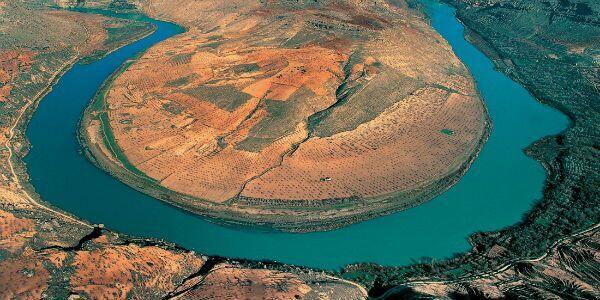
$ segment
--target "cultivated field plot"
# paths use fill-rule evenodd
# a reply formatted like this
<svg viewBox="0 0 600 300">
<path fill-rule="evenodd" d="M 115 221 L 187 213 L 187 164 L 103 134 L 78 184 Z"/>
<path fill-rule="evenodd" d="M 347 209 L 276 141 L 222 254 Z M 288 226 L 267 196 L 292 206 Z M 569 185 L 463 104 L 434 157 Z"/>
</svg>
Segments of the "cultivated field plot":
<svg viewBox="0 0 600 300">
<path fill-rule="evenodd" d="M 449 47 L 420 14 L 401 3 L 396 6 L 372 1 L 332 1 L 318 4 L 236 1 L 236 5 L 212 2 L 190 3 L 165 17 L 187 26 L 187 32 L 152 48 L 117 77 L 91 108 L 85 132 L 93 154 L 111 162 L 103 167 L 124 169 L 146 184 L 131 184 L 153 195 L 191 210 L 228 219 L 262 223 L 315 221 L 344 217 L 343 224 L 419 204 L 444 190 L 464 172 L 486 138 L 489 125 L 485 109 L 468 72 Z M 220 9 L 207 10 L 212 5 Z"/>
</svg>

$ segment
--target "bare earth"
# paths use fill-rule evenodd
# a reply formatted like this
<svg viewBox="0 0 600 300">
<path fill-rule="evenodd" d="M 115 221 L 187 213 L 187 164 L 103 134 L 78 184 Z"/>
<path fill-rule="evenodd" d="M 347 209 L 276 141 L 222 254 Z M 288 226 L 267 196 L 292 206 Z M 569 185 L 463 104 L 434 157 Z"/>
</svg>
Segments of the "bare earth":
<svg viewBox="0 0 600 300">
<path fill-rule="evenodd" d="M 487 136 L 489 122 L 484 106 L 475 89 L 471 76 L 446 43 L 421 16 L 401 2 L 398 6 L 374 1 L 327 1 L 323 4 L 270 2 L 262 3 L 249 0 L 226 4 L 221 1 L 177 2 L 155 1 L 143 7 L 151 14 L 183 24 L 189 30 L 152 48 L 113 82 L 105 96 L 104 110 L 89 110 L 84 132 L 90 149 L 102 166 L 132 185 L 157 197 L 198 213 L 237 223 L 266 224 L 280 229 L 306 231 L 336 227 L 416 205 L 433 197 L 455 182 L 466 169 Z M 108 139 L 101 130 L 100 114 L 107 114 L 110 129 L 116 142 L 110 151 L 102 139 Z"/>
</svg>

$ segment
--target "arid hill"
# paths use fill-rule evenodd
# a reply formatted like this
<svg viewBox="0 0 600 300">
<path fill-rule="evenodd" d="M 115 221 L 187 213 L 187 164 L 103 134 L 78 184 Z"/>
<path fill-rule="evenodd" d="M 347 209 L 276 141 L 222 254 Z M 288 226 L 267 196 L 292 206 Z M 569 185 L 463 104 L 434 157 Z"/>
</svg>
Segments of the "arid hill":
<svg viewBox="0 0 600 300">
<path fill-rule="evenodd" d="M 89 147 L 99 164 L 126 182 L 154 196 L 195 212 L 233 223 L 264 224 L 284 230 L 306 231 L 332 228 L 414 206 L 435 196 L 455 182 L 466 169 L 486 138 L 489 124 L 485 109 L 468 72 L 443 39 L 430 27 L 425 19 L 402 2 L 392 4 L 378 1 L 256 1 L 154 1 L 141 5 L 151 15 L 172 20 L 187 27 L 187 31 L 152 48 L 113 82 L 101 101 L 100 110 L 88 110 L 83 131 Z M 108 127 L 113 131 L 109 134 L 99 129 Z"/>
</svg>

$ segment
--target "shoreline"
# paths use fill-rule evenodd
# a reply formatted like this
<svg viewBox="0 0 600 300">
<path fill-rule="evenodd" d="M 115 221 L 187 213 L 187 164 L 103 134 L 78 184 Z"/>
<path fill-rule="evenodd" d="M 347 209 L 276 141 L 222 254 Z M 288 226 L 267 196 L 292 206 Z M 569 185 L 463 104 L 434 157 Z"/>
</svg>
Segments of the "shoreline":
<svg viewBox="0 0 600 300">
<path fill-rule="evenodd" d="M 155 32 L 156 32 L 157 28 L 158 27 L 153 24 L 149 24 L 152 25 L 150 29 L 143 34 L 137 37 L 131 38 L 133 39 L 124 40 L 122 45 L 119 46 L 104 53 L 100 56 L 96 57 L 92 57 L 88 56 L 80 58 L 77 63 L 84 65 L 90 64 L 102 59 L 114 52 L 130 44 L 134 43 L 151 35 Z M 86 60 L 85 62 L 81 62 L 81 60 Z M 82 13 L 87 13 L 85 12 L 79 12 Z"/>
<path fill-rule="evenodd" d="M 78 123 L 77 138 L 87 159 L 103 171 L 130 187 L 165 203 L 192 214 L 202 216 L 210 222 L 232 227 L 250 227 L 254 229 L 301 233 L 332 230 L 371 219 L 391 214 L 415 207 L 433 199 L 454 186 L 467 171 L 478 155 L 490 136 L 492 125 L 485 101 L 476 88 L 477 96 L 481 103 L 484 111 L 484 126 L 482 134 L 473 151 L 458 168 L 434 180 L 415 188 L 370 198 L 360 198 L 356 197 L 319 200 L 300 200 L 258 199 L 242 197 L 233 198 L 221 203 L 217 203 L 176 192 L 162 186 L 129 163 L 124 155 L 114 141 L 108 143 L 106 130 L 111 124 L 104 124 L 104 118 L 96 115 L 107 114 L 102 108 L 94 109 L 94 107 L 102 107 L 106 104 L 101 102 L 113 81 L 143 54 L 129 59 L 111 75 L 105 81 L 85 109 Z M 96 121 L 100 122 L 100 127 L 93 135 L 102 141 L 92 142 L 87 131 L 90 124 Z"/>
<path fill-rule="evenodd" d="M 460 13 L 470 6 L 461 6 L 460 2 L 449 0 L 441 1 L 455 10 L 454 16 L 464 28 L 464 38 L 486 56 L 493 63 L 494 69 L 524 88 L 534 101 L 556 110 L 567 117 L 568 123 L 560 132 L 545 135 L 532 141 L 522 149 L 526 156 L 542 166 L 545 174 L 541 196 L 523 215 L 520 221 L 498 229 L 473 233 L 469 238 L 472 249 L 460 253 L 455 257 L 444 260 L 444 264 L 432 274 L 429 264 L 423 263 L 412 265 L 419 270 L 415 276 L 397 275 L 405 280 L 386 280 L 380 288 L 385 291 L 382 295 L 388 295 L 390 290 L 402 290 L 402 287 L 409 287 L 413 284 L 466 282 L 495 274 L 521 262 L 528 262 L 541 260 L 559 244 L 570 243 L 568 239 L 596 230 L 600 225 L 597 219 L 587 219 L 578 223 L 571 224 L 568 231 L 540 233 L 541 239 L 534 241 L 542 243 L 533 245 L 525 252 L 510 248 L 505 256 L 490 257 L 491 246 L 510 247 L 508 240 L 526 234 L 535 233 L 535 224 L 537 219 L 554 216 L 553 206 L 559 205 L 565 199 L 552 193 L 565 191 L 560 180 L 573 172 L 560 166 L 564 163 L 559 154 L 548 155 L 562 150 L 556 147 L 567 147 L 559 141 L 566 138 L 572 130 L 577 128 L 576 121 L 581 122 L 576 107 L 570 107 L 558 100 L 545 97 L 535 85 L 526 83 L 518 69 L 506 65 L 502 59 L 510 60 L 513 56 L 500 56 L 493 44 L 474 30 L 478 28 L 469 23 L 469 17 Z M 377 274 L 387 277 L 400 273 L 401 268 L 380 267 L 376 268 L 364 264 L 354 267 L 362 272 L 380 278 Z M 444 271 L 463 270 L 464 276 L 450 276 Z M 374 282 L 359 280 L 361 283 L 373 286 Z M 469 271 L 462 268 L 464 267 L 473 268 Z M 582 205 L 577 202 L 571 205 Z M 482 267 L 483 262 L 486 266 Z"/>
<path fill-rule="evenodd" d="M 63 217 L 80 225 L 88 227 L 93 227 L 89 223 L 70 213 L 64 211 L 43 200 L 37 192 L 29 180 L 29 174 L 23 159 L 28 153 L 31 146 L 26 136 L 26 130 L 33 115 L 37 109 L 41 101 L 52 91 L 54 86 L 62 77 L 67 72 L 82 58 L 77 55 L 71 61 L 67 61 L 51 78 L 47 85 L 26 105 L 10 130 L 11 134 L 7 139 L 5 145 L 9 152 L 8 161 L 13 177 L 13 182 L 23 191 L 23 195 L 28 199 L 31 205 L 36 206 L 56 215 Z M 18 153 L 13 150 L 11 142 L 16 141 L 24 145 Z M 18 130 L 19 134 L 14 133 L 14 129 Z"/>
<path fill-rule="evenodd" d="M 188 253 L 210 261 L 214 266 L 204 270 L 205 274 L 199 273 L 202 269 L 181 280 L 181 285 L 199 276 L 204 276 L 219 269 L 214 267 L 222 264 L 229 268 L 240 268 L 248 270 L 258 270 L 281 271 L 311 279 L 315 282 L 345 284 L 356 288 L 367 298 L 367 290 L 359 284 L 342 278 L 335 277 L 333 272 L 329 270 L 285 263 L 264 259 L 258 260 L 239 257 L 225 257 L 217 255 L 207 255 L 185 248 L 179 244 L 152 237 L 139 237 L 114 231 L 101 224 L 94 224 L 60 208 L 45 200 L 38 194 L 30 179 L 26 164 L 23 159 L 28 153 L 32 146 L 29 141 L 26 134 L 30 121 L 44 98 L 53 91 L 55 85 L 62 79 L 64 74 L 68 72 L 85 57 L 78 54 L 68 61 L 58 70 L 51 77 L 43 89 L 24 106 L 19 109 L 22 111 L 10 127 L 10 133 L 4 144 L 9 154 L 7 160 L 11 167 L 11 178 L 17 186 L 14 191 L 29 201 L 16 204 L 0 204 L 0 212 L 5 211 L 21 218 L 32 218 L 45 222 L 56 220 L 68 228 L 66 239 L 73 240 L 73 244 L 63 244 L 63 241 L 45 240 L 39 241 L 42 245 L 36 245 L 28 249 L 33 253 L 37 253 L 50 251 L 75 252 L 81 251 L 97 239 L 106 236 L 110 236 L 117 239 L 113 246 L 123 246 L 134 245 L 141 248 L 153 246 L 176 253 Z M 136 39 L 132 39 L 112 52 L 144 38 L 154 33 L 156 27 L 149 33 Z M 15 141 L 23 145 L 17 152 L 13 147 Z M 45 242 L 51 243 L 44 247 Z"/>
<path fill-rule="evenodd" d="M 257 229 L 276 230 L 286 232 L 304 233 L 318 231 L 323 231 L 336 229 L 378 217 L 388 215 L 418 206 L 434 198 L 454 186 L 467 171 L 478 155 L 489 136 L 491 126 L 486 126 L 485 133 L 478 144 L 476 150 L 467 162 L 454 172 L 439 180 L 432 182 L 430 186 L 424 188 L 424 192 L 415 196 L 413 201 L 409 203 L 389 203 L 395 200 L 388 198 L 370 204 L 376 206 L 383 204 L 387 206 L 380 210 L 365 210 L 349 215 L 325 220 L 309 221 L 290 218 L 286 219 L 274 218 L 270 220 L 259 219 L 255 221 L 250 221 L 242 214 L 232 216 L 231 211 L 221 210 L 209 210 L 208 206 L 202 207 L 186 205 L 186 201 L 195 201 L 188 196 L 169 191 L 182 199 L 180 200 L 165 200 L 172 196 L 164 192 L 164 187 L 150 185 L 143 179 L 122 167 L 118 166 L 110 159 L 98 155 L 103 153 L 96 147 L 90 145 L 87 135 L 82 134 L 83 126 L 78 132 L 78 138 L 84 150 L 84 154 L 89 161 L 108 174 L 114 177 L 130 187 L 168 204 L 172 205 L 189 213 L 206 217 L 208 221 L 222 225 L 238 227 L 251 227 Z M 450 182 L 441 186 L 435 186 L 446 181 Z M 426 189 L 432 185 L 431 191 Z M 298 210 L 289 210 L 294 213 Z"/>
</svg>

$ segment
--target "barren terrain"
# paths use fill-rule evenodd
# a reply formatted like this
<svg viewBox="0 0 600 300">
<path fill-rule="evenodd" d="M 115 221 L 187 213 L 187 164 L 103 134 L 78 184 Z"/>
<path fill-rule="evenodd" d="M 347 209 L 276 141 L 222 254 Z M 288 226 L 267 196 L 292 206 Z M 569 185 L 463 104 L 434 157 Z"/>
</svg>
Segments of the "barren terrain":
<svg viewBox="0 0 600 300">
<path fill-rule="evenodd" d="M 445 42 L 422 17 L 402 4 L 397 6 L 371 1 L 331 1 L 304 3 L 237 1 L 235 5 L 212 1 L 183 3 L 184 10 L 175 9 L 171 3 L 157 1 L 144 7 L 152 14 L 183 24 L 189 31 L 152 48 L 114 80 L 87 113 L 83 132 L 91 152 L 100 164 L 125 181 L 152 195 L 195 212 L 237 223 L 264 224 L 281 229 L 303 231 L 332 228 L 416 205 L 435 196 L 457 180 L 476 154 L 487 135 L 489 120 L 469 73 Z"/>
<path fill-rule="evenodd" d="M 203 256 L 168 243 L 122 236 L 100 228 L 84 226 L 61 218 L 44 210 L 23 208 L 10 212 L 0 210 L 0 286 L 0 299 L 191 299 L 362 299 L 366 297 L 366 290 L 357 284 L 330 276 L 321 272 L 280 265 L 268 265 L 246 261 L 239 262 Z"/>
</svg>

